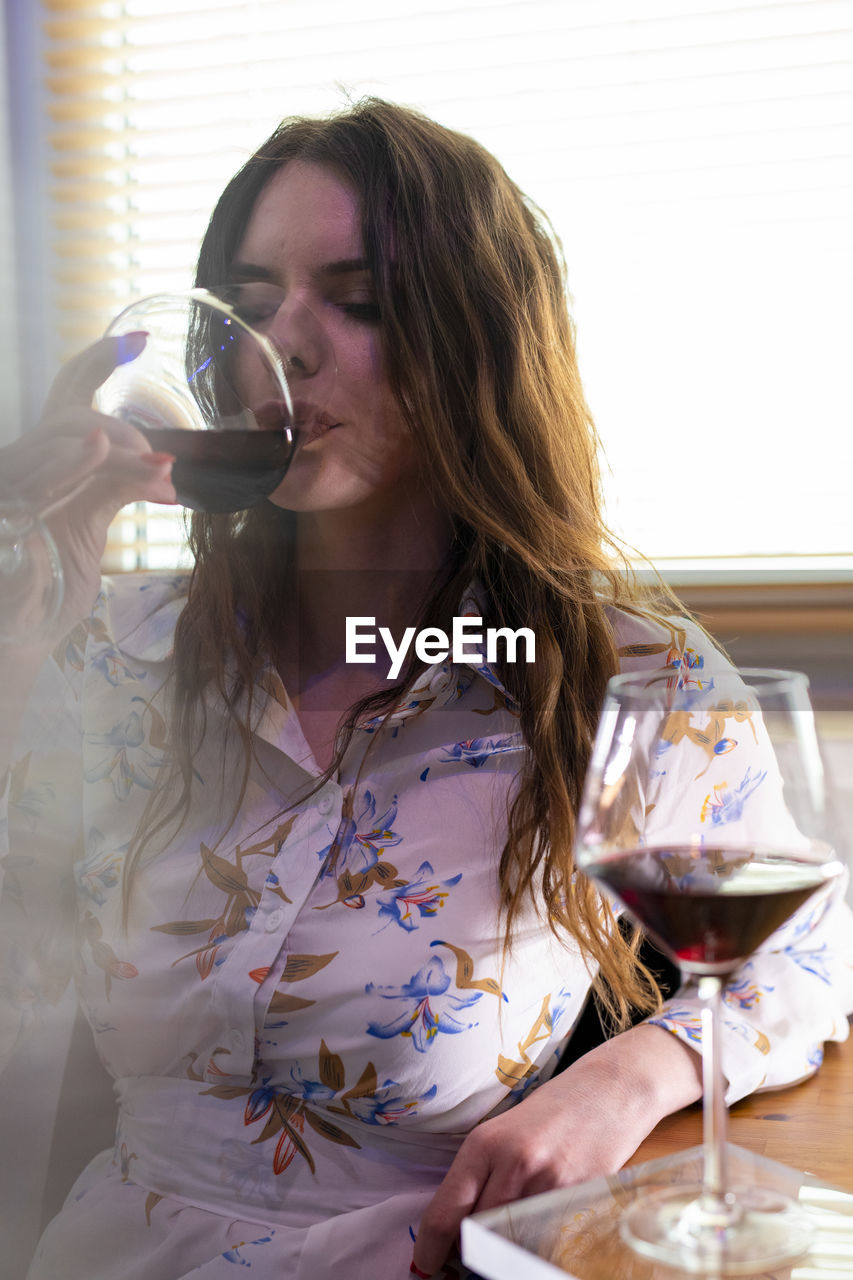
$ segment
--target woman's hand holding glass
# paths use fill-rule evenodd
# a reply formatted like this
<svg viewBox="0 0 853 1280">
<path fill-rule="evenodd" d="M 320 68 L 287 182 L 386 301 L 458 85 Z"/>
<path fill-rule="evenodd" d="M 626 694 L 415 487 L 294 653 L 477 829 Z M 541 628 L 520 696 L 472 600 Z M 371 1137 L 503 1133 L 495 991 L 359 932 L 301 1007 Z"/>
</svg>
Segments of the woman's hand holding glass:
<svg viewBox="0 0 853 1280">
<path fill-rule="evenodd" d="M 89 611 L 98 589 L 100 566 L 109 525 L 121 507 L 132 501 L 175 502 L 175 491 L 170 478 L 172 456 L 155 452 L 137 429 L 91 407 L 95 391 L 121 363 L 134 359 L 145 347 L 145 333 L 102 339 L 71 360 L 57 374 L 38 425 L 0 452 L 0 520 L 5 526 L 0 553 L 0 633 L 8 646 L 44 653 Z"/>
<path fill-rule="evenodd" d="M 210 513 L 233 513 L 259 504 L 272 494 L 286 475 L 300 434 L 310 430 L 310 423 L 296 422 L 288 377 L 304 375 L 304 356 L 309 348 L 326 351 L 326 377 L 335 364 L 317 321 L 304 306 L 275 286 L 261 281 L 151 296 L 132 303 L 112 321 L 107 334 L 122 337 L 144 328 L 149 338 L 138 359 L 120 367 L 97 389 L 96 407 L 139 430 L 154 450 L 164 450 L 176 456 L 172 475 L 180 504 Z"/>
<path fill-rule="evenodd" d="M 122 506 L 131 501 L 174 502 L 209 512 L 237 512 L 264 501 L 281 482 L 299 445 L 323 429 L 323 400 L 317 398 L 317 382 L 328 396 L 335 376 L 335 356 L 317 318 L 306 306 L 263 281 L 153 296 L 133 303 L 112 321 L 106 336 L 64 367 L 55 381 L 39 426 L 3 452 L 0 504 L 0 638 L 13 644 L 50 643 L 87 613 L 97 590 L 99 566 L 109 524 Z M 300 401 L 295 415 L 288 379 L 291 374 L 302 383 L 312 383 L 312 399 Z"/>
</svg>

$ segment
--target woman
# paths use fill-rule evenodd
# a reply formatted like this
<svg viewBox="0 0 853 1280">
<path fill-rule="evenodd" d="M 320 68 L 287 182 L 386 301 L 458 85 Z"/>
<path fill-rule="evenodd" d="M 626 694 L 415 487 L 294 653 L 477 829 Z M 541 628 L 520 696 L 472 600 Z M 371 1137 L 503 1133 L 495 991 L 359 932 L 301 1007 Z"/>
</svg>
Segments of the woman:
<svg viewBox="0 0 853 1280">
<path fill-rule="evenodd" d="M 270 1277 L 461 1275 L 453 1245 L 466 1212 L 619 1168 L 660 1118 L 699 1097 L 694 1006 L 685 997 L 549 1078 L 593 980 L 622 1026 L 630 1006 L 655 1010 L 655 988 L 587 885 L 572 878 L 572 825 L 604 683 L 617 668 L 725 664 L 696 627 L 654 620 L 616 571 L 601 522 L 594 432 L 579 382 L 559 260 L 539 217 L 481 147 L 405 109 L 371 100 L 327 121 L 286 121 L 224 191 L 201 249 L 198 284 L 276 285 L 282 302 L 264 323 L 295 369 L 300 438 L 292 469 L 267 504 L 236 517 L 194 515 L 191 579 L 120 579 L 97 592 L 97 564 L 110 514 L 131 498 L 173 501 L 168 458 L 87 406 L 97 383 L 145 342 L 98 343 L 60 374 L 38 435 L 9 451 L 9 474 L 31 473 L 35 493 L 89 481 L 50 517 L 70 582 L 61 629 L 74 628 L 49 662 L 36 645 L 16 655 L 15 699 L 36 682 L 13 759 L 10 820 L 14 875 L 3 936 L 23 954 L 32 998 L 48 995 L 65 972 L 65 882 L 73 860 L 78 928 L 76 978 L 100 1056 L 117 1081 L 117 1146 L 88 1166 L 41 1242 L 30 1275 L 150 1280 L 227 1275 L 237 1262 Z M 851 993 L 842 954 L 843 908 L 813 913 L 808 941 L 828 956 L 826 982 L 805 971 L 786 937 L 756 963 L 761 1001 L 730 1012 L 730 1097 L 808 1074 L 820 1040 L 843 1037 Z M 346 662 L 346 619 L 372 619 L 395 638 L 470 613 L 488 627 L 533 628 L 536 661 L 409 661 L 395 682 L 382 664 Z M 318 317 L 336 362 L 301 338 L 293 313 L 304 304 Z M 697 805 L 716 780 L 713 771 L 683 799 Z M 50 475 L 35 444 L 51 438 Z"/>
</svg>

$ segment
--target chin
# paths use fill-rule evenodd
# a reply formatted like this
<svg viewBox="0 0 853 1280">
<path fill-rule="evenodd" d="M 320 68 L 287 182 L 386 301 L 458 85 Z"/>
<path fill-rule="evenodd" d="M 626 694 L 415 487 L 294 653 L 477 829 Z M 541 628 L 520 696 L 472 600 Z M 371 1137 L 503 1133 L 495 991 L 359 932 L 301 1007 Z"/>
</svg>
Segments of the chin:
<svg viewBox="0 0 853 1280">
<path fill-rule="evenodd" d="M 308 467 L 299 463 L 309 462 L 307 456 L 295 460 L 290 470 L 276 490 L 269 496 L 268 501 L 281 508 L 302 513 L 342 512 L 361 509 L 366 512 L 376 505 L 386 506 L 398 502 L 416 482 L 413 477 L 402 475 L 392 477 L 359 475 L 348 469 Z"/>
<path fill-rule="evenodd" d="M 297 513 L 318 514 L 325 512 L 341 512 L 362 507 L 379 497 L 377 493 L 370 491 L 349 492 L 320 490 L 311 486 L 300 486 L 293 483 L 291 477 L 287 477 L 277 489 L 266 499 L 277 507 Z"/>
</svg>

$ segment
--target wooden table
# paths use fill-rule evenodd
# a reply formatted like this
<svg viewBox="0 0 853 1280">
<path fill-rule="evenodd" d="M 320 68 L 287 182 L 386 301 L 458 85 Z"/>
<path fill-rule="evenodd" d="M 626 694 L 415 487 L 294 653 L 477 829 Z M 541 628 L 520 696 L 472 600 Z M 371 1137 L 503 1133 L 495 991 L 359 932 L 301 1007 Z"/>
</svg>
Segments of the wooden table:
<svg viewBox="0 0 853 1280">
<path fill-rule="evenodd" d="M 728 1140 L 760 1155 L 814 1175 L 826 1182 L 853 1193 L 853 1035 L 843 1044 L 826 1044 L 824 1063 L 813 1078 L 787 1089 L 755 1094 L 734 1105 L 729 1112 Z M 702 1142 L 702 1108 L 698 1104 L 663 1120 L 630 1160 L 630 1165 L 664 1156 Z"/>
<path fill-rule="evenodd" d="M 662 1280 L 664 1271 L 669 1280 L 697 1280 L 696 1276 L 636 1257 L 619 1237 L 618 1220 L 625 1182 L 618 1178 L 574 1188 L 493 1211 L 468 1220 L 468 1258 L 482 1274 L 507 1280 L 542 1274 L 540 1258 L 552 1264 L 547 1274 L 568 1274 L 590 1280 Z M 813 1078 L 791 1088 L 754 1095 L 730 1108 L 728 1140 L 740 1148 L 853 1193 L 853 1033 L 846 1043 L 826 1045 L 824 1064 Z M 812 1212 L 823 1215 L 816 1244 L 803 1263 L 803 1277 L 853 1277 L 853 1220 L 849 1204 L 819 1202 L 819 1192 L 808 1201 Z M 691 1180 L 700 1175 L 701 1104 L 664 1119 L 633 1156 L 630 1166 L 692 1150 L 689 1162 Z M 784 1265 L 772 1271 L 763 1270 L 744 1280 L 789 1280 L 798 1272 Z M 781 1171 L 767 1175 L 772 1166 L 763 1166 L 762 1175 L 769 1186 Z M 787 1183 L 788 1174 L 781 1170 L 786 1194 L 797 1194 Z M 746 1166 L 735 1154 L 741 1177 Z"/>
</svg>

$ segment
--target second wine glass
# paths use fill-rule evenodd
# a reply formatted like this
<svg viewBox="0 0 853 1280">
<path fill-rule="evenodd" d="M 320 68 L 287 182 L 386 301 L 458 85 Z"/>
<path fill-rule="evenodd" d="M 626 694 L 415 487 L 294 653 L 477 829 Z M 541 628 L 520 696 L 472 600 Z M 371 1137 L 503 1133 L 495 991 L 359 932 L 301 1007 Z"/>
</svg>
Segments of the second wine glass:
<svg viewBox="0 0 853 1280">
<path fill-rule="evenodd" d="M 638 1199 L 623 1215 L 622 1234 L 639 1253 L 684 1270 L 716 1275 L 753 1274 L 803 1255 L 812 1240 L 812 1225 L 800 1207 L 771 1190 L 729 1186 L 725 1160 L 726 1117 L 720 1047 L 723 988 L 737 969 L 790 915 L 839 876 L 843 867 L 832 845 L 831 799 L 804 675 L 795 672 L 729 669 L 701 679 L 686 667 L 649 674 L 617 676 L 609 683 L 579 815 L 576 854 L 578 868 L 596 881 L 697 985 L 701 1004 L 704 1110 L 704 1172 L 702 1185 L 677 1188 Z"/>
</svg>

